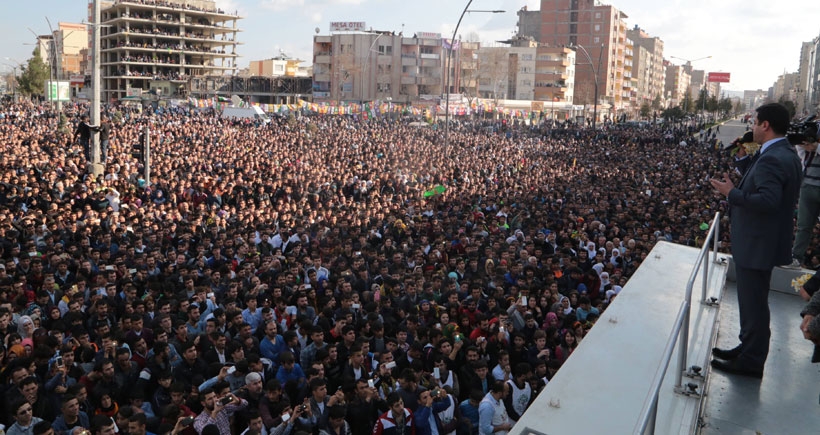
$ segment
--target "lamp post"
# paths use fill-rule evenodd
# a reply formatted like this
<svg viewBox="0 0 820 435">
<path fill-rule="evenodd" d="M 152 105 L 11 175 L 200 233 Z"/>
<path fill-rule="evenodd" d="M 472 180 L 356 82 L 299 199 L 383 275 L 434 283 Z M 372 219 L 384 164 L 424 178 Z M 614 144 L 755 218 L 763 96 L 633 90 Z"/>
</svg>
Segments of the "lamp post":
<svg viewBox="0 0 820 435">
<path fill-rule="evenodd" d="M 599 91 L 598 72 L 599 74 L 604 48 L 604 44 L 601 44 L 597 68 L 595 67 L 587 50 L 581 44 L 575 44 L 571 47 L 576 47 L 581 49 L 593 71 L 594 81 L 594 93 L 593 116 L 592 126 L 594 131 L 596 129 L 597 115 L 597 110 Z M 577 58 L 576 60 L 576 66 L 577 64 Z"/>
<path fill-rule="evenodd" d="M 13 74 L 12 82 L 11 84 L 12 88 L 13 100 L 16 104 L 17 100 L 17 96 L 16 92 L 17 86 L 17 71 L 18 65 L 22 70 L 24 67 L 21 62 L 9 57 L 5 57 L 4 59 L 14 62 L 15 65 L 9 64 L 4 62 L 3 64 L 8 66 L 12 68 Z"/>
<path fill-rule="evenodd" d="M 49 102 L 49 106 L 53 107 L 53 101 L 51 89 L 53 82 L 54 64 L 53 66 L 52 55 L 54 50 L 50 48 L 51 54 L 50 52 L 48 63 L 49 61 L 49 82 L 47 96 Z M 40 46 L 40 40 L 41 36 L 39 35 L 30 28 L 26 28 L 35 36 L 37 49 L 39 52 Z M 53 34 L 52 39 L 53 41 Z"/>
<path fill-rule="evenodd" d="M 361 72 L 360 73 L 361 82 L 360 91 L 360 99 L 362 104 L 364 104 L 365 98 L 365 70 L 370 70 L 369 65 L 369 59 L 374 47 L 380 38 L 385 35 L 383 33 L 379 33 L 373 41 L 368 49 L 368 51 L 364 60 L 364 64 Z M 369 91 L 370 87 L 370 83 L 372 80 L 372 71 L 367 71 L 367 90 Z"/>
<path fill-rule="evenodd" d="M 450 79 L 450 74 L 452 55 L 458 30 L 464 16 L 467 12 L 488 13 L 504 13 L 504 10 L 468 10 L 473 0 L 469 0 L 462 13 L 455 27 L 452 38 L 450 42 L 450 48 L 447 54 L 447 71 L 445 79 L 445 154 L 449 147 L 449 121 Z"/>
</svg>

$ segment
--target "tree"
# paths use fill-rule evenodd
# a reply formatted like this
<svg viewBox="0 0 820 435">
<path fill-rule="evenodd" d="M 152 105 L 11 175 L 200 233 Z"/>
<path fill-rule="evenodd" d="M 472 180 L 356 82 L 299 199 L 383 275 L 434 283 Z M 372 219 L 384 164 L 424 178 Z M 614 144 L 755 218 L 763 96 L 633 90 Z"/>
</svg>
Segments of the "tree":
<svg viewBox="0 0 820 435">
<path fill-rule="evenodd" d="M 42 59 L 38 48 L 34 50 L 32 58 L 28 59 L 28 65 L 23 67 L 18 83 L 18 90 L 21 94 L 29 96 L 36 95 L 42 95 L 44 92 L 44 83 L 49 79 L 49 68 Z"/>
<path fill-rule="evenodd" d="M 507 95 L 507 87 L 509 64 L 509 59 L 505 50 L 494 48 L 488 48 L 479 52 L 479 85 L 484 87 L 485 91 L 479 93 L 488 95 L 496 102 L 501 96 L 503 100 L 511 97 Z"/>
<path fill-rule="evenodd" d="M 640 114 L 641 118 L 648 118 L 650 114 L 651 110 L 650 105 L 645 102 L 641 105 L 640 110 Z"/>
<path fill-rule="evenodd" d="M 656 94 L 653 100 L 652 99 L 651 107 L 652 109 L 657 110 L 661 108 L 661 98 L 660 94 Z"/>
<path fill-rule="evenodd" d="M 692 111 L 696 112 L 704 109 L 708 103 L 708 94 L 706 89 L 704 87 L 699 91 L 697 100 L 694 102 L 695 106 L 695 110 Z"/>
<path fill-rule="evenodd" d="M 717 96 L 713 95 L 707 99 L 706 103 L 706 107 L 707 111 L 711 112 L 715 112 L 718 110 L 719 106 L 719 102 L 717 98 Z"/>
<path fill-rule="evenodd" d="M 695 110 L 694 104 L 691 97 L 690 93 L 686 92 L 685 94 L 684 92 L 684 97 L 680 105 L 686 113 L 693 113 Z"/>
<path fill-rule="evenodd" d="M 662 117 L 669 120 L 677 120 L 682 119 L 685 115 L 684 110 L 679 106 L 675 106 L 675 107 L 667 109 L 662 112 Z"/>
<path fill-rule="evenodd" d="M 738 101 L 735 103 L 734 110 L 735 113 L 742 113 L 746 111 L 746 106 L 743 102 L 739 101 Z"/>
<path fill-rule="evenodd" d="M 794 102 L 790 100 L 787 99 L 785 95 L 784 95 L 779 98 L 778 103 L 779 103 L 786 107 L 786 108 L 789 112 L 790 119 L 794 117 L 796 113 L 796 106 Z"/>
<path fill-rule="evenodd" d="M 733 109 L 733 105 L 730 99 L 724 97 L 719 100 L 717 107 L 718 112 L 719 111 L 722 116 L 727 116 L 731 113 Z"/>
</svg>

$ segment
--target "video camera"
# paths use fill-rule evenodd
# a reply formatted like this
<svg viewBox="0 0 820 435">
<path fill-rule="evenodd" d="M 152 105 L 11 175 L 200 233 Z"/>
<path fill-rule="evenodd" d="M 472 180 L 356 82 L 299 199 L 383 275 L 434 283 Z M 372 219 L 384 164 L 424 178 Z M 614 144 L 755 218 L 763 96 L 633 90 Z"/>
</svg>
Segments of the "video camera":
<svg viewBox="0 0 820 435">
<path fill-rule="evenodd" d="M 813 142 L 817 141 L 818 133 L 818 128 L 816 120 L 817 116 L 812 114 L 811 116 L 791 124 L 787 132 L 786 137 L 791 144 L 796 146 L 805 143 L 809 138 Z"/>
</svg>

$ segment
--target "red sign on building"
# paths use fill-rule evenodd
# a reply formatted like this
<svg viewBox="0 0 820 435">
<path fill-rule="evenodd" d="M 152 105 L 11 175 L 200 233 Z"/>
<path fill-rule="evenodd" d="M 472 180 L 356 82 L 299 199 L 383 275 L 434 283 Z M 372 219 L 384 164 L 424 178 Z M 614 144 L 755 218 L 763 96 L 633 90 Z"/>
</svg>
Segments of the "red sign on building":
<svg viewBox="0 0 820 435">
<path fill-rule="evenodd" d="M 709 72 L 708 74 L 707 81 L 710 82 L 726 83 L 730 82 L 730 73 L 726 72 Z"/>
</svg>

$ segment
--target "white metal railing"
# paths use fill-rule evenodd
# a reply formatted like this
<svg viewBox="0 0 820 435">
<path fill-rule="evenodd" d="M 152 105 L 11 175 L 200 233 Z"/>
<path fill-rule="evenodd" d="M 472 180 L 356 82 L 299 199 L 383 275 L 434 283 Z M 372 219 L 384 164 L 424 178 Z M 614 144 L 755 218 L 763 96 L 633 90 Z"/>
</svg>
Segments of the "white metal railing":
<svg viewBox="0 0 820 435">
<path fill-rule="evenodd" d="M 713 251 L 712 262 L 717 264 L 717 256 L 719 244 L 719 231 L 720 213 L 716 212 L 687 284 L 684 299 L 681 303 L 673 328 L 670 334 L 659 366 L 655 374 L 650 392 L 634 431 L 635 434 L 654 434 L 657 415 L 659 393 L 677 343 L 679 343 L 680 348 L 678 352 L 678 368 L 675 381 L 675 392 L 683 393 L 682 382 L 683 374 L 687 366 L 687 357 L 689 345 L 689 327 L 691 312 L 691 298 L 695 280 L 698 273 L 702 268 L 702 278 L 701 303 L 715 305 L 715 300 L 706 301 L 706 290 L 708 282 L 709 268 L 709 246 L 712 241 Z"/>
</svg>

